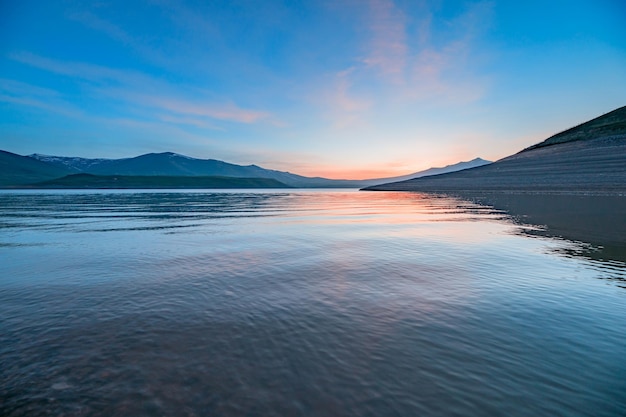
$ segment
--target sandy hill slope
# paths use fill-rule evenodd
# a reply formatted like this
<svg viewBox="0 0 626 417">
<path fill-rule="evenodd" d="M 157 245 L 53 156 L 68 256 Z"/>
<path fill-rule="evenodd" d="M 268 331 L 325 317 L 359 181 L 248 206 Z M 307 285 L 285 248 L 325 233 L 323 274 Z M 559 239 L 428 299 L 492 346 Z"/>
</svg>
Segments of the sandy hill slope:
<svg viewBox="0 0 626 417">
<path fill-rule="evenodd" d="M 411 180 L 379 185 L 365 188 L 367 190 L 387 190 L 441 192 L 534 192 L 541 193 L 626 194 L 626 107 L 622 107 L 604 115 L 555 135 L 540 143 L 515 154 L 490 164 L 453 173 L 424 177 Z"/>
</svg>

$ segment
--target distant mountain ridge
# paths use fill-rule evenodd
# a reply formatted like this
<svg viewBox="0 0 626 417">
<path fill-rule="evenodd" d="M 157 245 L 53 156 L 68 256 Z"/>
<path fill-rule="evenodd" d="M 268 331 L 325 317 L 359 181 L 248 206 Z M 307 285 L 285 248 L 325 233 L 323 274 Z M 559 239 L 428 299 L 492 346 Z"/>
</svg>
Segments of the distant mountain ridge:
<svg viewBox="0 0 626 417">
<path fill-rule="evenodd" d="M 69 171 L 78 173 L 85 172 L 100 165 L 104 165 L 109 161 L 114 161 L 111 159 L 103 159 L 105 158 L 92 159 L 77 157 L 67 157 L 46 155 L 35 153 L 27 156 L 34 159 L 54 165 L 58 167 L 68 169 Z"/>
<path fill-rule="evenodd" d="M 97 175 L 155 176 L 215 176 L 245 178 L 269 178 L 293 187 L 359 187 L 368 182 L 345 180 L 335 180 L 312 177 L 306 177 L 287 172 L 265 169 L 255 165 L 242 166 L 213 159 L 198 159 L 170 152 L 150 153 L 131 158 L 115 159 L 89 159 L 85 158 L 53 156 L 37 154 L 28 155 L 32 158 L 70 170 L 74 173 L 87 173 Z"/>
<path fill-rule="evenodd" d="M 14 187 L 29 186 L 74 174 L 88 174 L 100 176 L 153 177 L 219 177 L 271 179 L 284 186 L 300 188 L 361 188 L 366 186 L 439 173 L 455 171 L 491 163 L 480 158 L 439 168 L 434 168 L 398 177 L 358 180 L 339 180 L 316 177 L 307 177 L 291 173 L 263 168 L 256 165 L 243 166 L 212 159 L 198 159 L 170 152 L 145 154 L 136 157 L 116 159 L 71 157 L 47 155 L 37 153 L 23 156 L 0 150 L 0 187 Z"/>
<path fill-rule="evenodd" d="M 266 178 L 275 180 L 292 187 L 339 187 L 358 188 L 406 178 L 414 178 L 435 173 L 450 172 L 491 163 L 480 158 L 440 168 L 433 168 L 399 177 L 359 180 L 339 180 L 316 177 L 306 177 L 286 172 L 262 168 L 256 165 L 250 165 L 244 166 L 213 159 L 198 159 L 170 152 L 150 153 L 131 158 L 113 159 L 94 159 L 33 154 L 28 157 L 56 166 L 72 173 L 86 173 L 96 175 L 155 176 L 215 176 L 245 178 Z"/>
<path fill-rule="evenodd" d="M 428 176 L 454 172 L 485 165 L 492 163 L 492 161 L 485 160 L 480 158 L 476 158 L 472 160 L 449 165 L 442 167 L 436 167 L 406 175 L 396 177 L 367 180 L 372 185 L 382 184 L 392 182 L 401 181 Z"/>
</svg>

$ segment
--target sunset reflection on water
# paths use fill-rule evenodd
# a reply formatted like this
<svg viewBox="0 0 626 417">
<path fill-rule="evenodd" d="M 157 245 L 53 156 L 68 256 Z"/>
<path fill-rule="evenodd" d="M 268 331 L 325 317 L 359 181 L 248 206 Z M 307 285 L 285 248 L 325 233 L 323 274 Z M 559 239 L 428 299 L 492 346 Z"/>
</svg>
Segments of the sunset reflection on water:
<svg viewBox="0 0 626 417">
<path fill-rule="evenodd" d="M 283 190 L 279 191 L 107 192 L 22 192 L 2 194 L 1 217 L 0 342 L 2 414 L 10 416 L 54 414 L 93 415 L 174 415 L 183 409 L 197 415 L 334 415 L 338 416 L 500 414 L 516 416 L 553 415 L 619 415 L 626 407 L 623 398 L 625 364 L 626 294 L 619 284 L 626 274 L 622 264 L 592 260 L 576 254 L 583 243 L 527 234 L 528 227 L 496 208 L 451 197 L 404 193 L 369 193 L 346 190 Z"/>
</svg>

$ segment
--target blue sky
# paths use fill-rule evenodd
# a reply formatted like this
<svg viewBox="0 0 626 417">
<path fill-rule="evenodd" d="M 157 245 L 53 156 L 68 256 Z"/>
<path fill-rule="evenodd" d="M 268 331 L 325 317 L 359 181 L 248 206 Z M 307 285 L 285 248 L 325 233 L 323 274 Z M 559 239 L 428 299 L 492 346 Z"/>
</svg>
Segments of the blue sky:
<svg viewBox="0 0 626 417">
<path fill-rule="evenodd" d="M 241 1 L 10 1 L 0 0 L 0 149 L 21 154 L 40 153 L 71 156 L 120 158 L 151 152 L 171 151 L 199 158 L 211 158 L 310 175 L 344 178 L 393 176 L 480 157 L 494 160 L 508 155 L 564 129 L 626 104 L 626 3 L 620 0 L 566 1 L 413 1 L 403 0 Z"/>
</svg>

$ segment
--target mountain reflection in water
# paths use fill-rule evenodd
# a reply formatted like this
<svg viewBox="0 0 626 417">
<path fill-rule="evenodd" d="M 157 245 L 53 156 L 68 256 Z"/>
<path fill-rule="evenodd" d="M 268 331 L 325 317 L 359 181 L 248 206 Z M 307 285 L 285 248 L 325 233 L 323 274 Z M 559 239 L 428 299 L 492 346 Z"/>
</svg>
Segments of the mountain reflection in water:
<svg viewBox="0 0 626 417">
<path fill-rule="evenodd" d="M 585 252 L 607 242 L 567 233 L 561 214 L 551 223 L 525 208 L 527 217 L 512 219 L 500 204 L 493 207 L 446 196 L 389 192 L 369 193 L 341 190 L 191 191 L 169 192 L 112 191 L 0 192 L 0 416 L 54 415 L 89 416 L 217 415 L 224 416 L 456 416 L 460 415 L 555 416 L 626 416 L 626 291 L 620 287 L 626 275 L 623 259 L 592 258 Z M 619 216 L 606 222 L 620 228 Z M 545 226 L 540 237 L 532 224 Z"/>
</svg>

